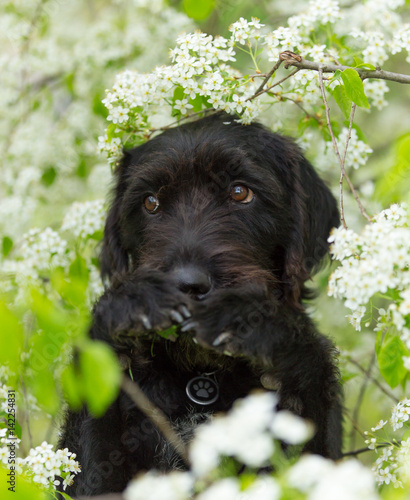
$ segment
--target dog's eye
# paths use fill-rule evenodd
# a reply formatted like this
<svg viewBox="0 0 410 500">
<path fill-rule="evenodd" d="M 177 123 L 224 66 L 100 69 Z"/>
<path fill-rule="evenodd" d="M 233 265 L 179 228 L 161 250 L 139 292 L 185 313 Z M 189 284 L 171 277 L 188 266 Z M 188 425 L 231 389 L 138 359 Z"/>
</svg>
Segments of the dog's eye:
<svg viewBox="0 0 410 500">
<path fill-rule="evenodd" d="M 230 195 L 233 200 L 237 202 L 244 203 L 248 203 L 253 200 L 254 196 L 254 195 L 253 191 L 249 188 L 243 185 L 236 185 L 230 190 Z"/>
<path fill-rule="evenodd" d="M 157 212 L 159 208 L 159 203 L 157 198 L 153 195 L 149 195 L 144 198 L 144 206 L 148 213 L 153 214 Z"/>
</svg>

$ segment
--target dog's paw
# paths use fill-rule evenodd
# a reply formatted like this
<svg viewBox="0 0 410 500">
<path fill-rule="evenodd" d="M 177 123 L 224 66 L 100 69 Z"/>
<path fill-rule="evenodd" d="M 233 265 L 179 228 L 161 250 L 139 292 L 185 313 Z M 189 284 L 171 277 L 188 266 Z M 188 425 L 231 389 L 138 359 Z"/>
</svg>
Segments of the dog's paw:
<svg viewBox="0 0 410 500">
<path fill-rule="evenodd" d="M 192 304 L 192 317 L 184 322 L 181 328 L 183 332 L 190 331 L 197 342 L 201 345 L 218 351 L 227 355 L 253 355 L 257 346 L 257 340 L 261 335 L 264 328 L 266 328 L 267 321 L 273 314 L 273 303 L 267 299 L 262 292 L 258 295 L 246 289 L 235 290 L 229 289 L 224 289 L 215 292 L 206 300 Z"/>
<path fill-rule="evenodd" d="M 120 342 L 126 343 L 138 335 L 164 331 L 175 325 L 182 324 L 191 318 L 187 296 L 177 290 L 174 283 L 161 272 L 150 272 L 135 272 L 111 287 L 106 291 L 94 308 L 94 324 L 96 328 L 105 330 L 110 338 Z"/>
</svg>

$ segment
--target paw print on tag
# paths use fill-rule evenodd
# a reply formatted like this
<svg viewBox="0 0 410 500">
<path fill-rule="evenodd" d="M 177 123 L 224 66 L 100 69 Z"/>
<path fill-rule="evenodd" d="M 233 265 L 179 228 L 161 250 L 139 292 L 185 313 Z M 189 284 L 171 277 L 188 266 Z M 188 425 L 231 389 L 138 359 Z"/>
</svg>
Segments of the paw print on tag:
<svg viewBox="0 0 410 500">
<path fill-rule="evenodd" d="M 205 376 L 198 376 L 188 381 L 186 388 L 186 392 L 190 400 L 198 404 L 204 405 L 208 405 L 214 403 L 218 399 L 219 395 L 219 390 L 218 386 L 215 381 Z"/>
</svg>

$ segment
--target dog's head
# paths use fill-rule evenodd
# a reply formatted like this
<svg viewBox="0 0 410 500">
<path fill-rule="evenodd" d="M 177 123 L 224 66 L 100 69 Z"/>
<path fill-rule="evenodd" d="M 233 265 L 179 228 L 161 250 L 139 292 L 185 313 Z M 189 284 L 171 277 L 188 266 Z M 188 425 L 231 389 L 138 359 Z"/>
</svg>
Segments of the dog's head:
<svg viewBox="0 0 410 500">
<path fill-rule="evenodd" d="M 339 224 L 338 211 L 333 196 L 291 139 L 270 132 L 258 124 L 242 126 L 226 115 L 218 114 L 167 131 L 139 147 L 125 153 L 117 170 L 113 201 L 106 223 L 101 260 L 103 276 L 110 277 L 138 267 L 157 269 L 173 274 L 180 289 L 199 298 L 217 288 L 255 281 L 262 282 L 279 293 L 283 300 L 295 305 L 300 303 L 304 284 L 328 250 L 327 238 L 331 228 Z"/>
</svg>

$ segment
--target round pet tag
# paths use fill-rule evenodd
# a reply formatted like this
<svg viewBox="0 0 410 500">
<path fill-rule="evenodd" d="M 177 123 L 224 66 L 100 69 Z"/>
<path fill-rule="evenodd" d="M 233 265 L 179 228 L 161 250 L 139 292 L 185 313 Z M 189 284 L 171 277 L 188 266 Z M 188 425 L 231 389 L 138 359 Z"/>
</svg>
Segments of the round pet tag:
<svg viewBox="0 0 410 500">
<path fill-rule="evenodd" d="M 188 381 L 186 388 L 186 392 L 190 400 L 198 404 L 204 405 L 208 405 L 214 403 L 218 399 L 219 395 L 219 388 L 216 382 L 210 378 L 205 376 L 197 376 Z"/>
</svg>

